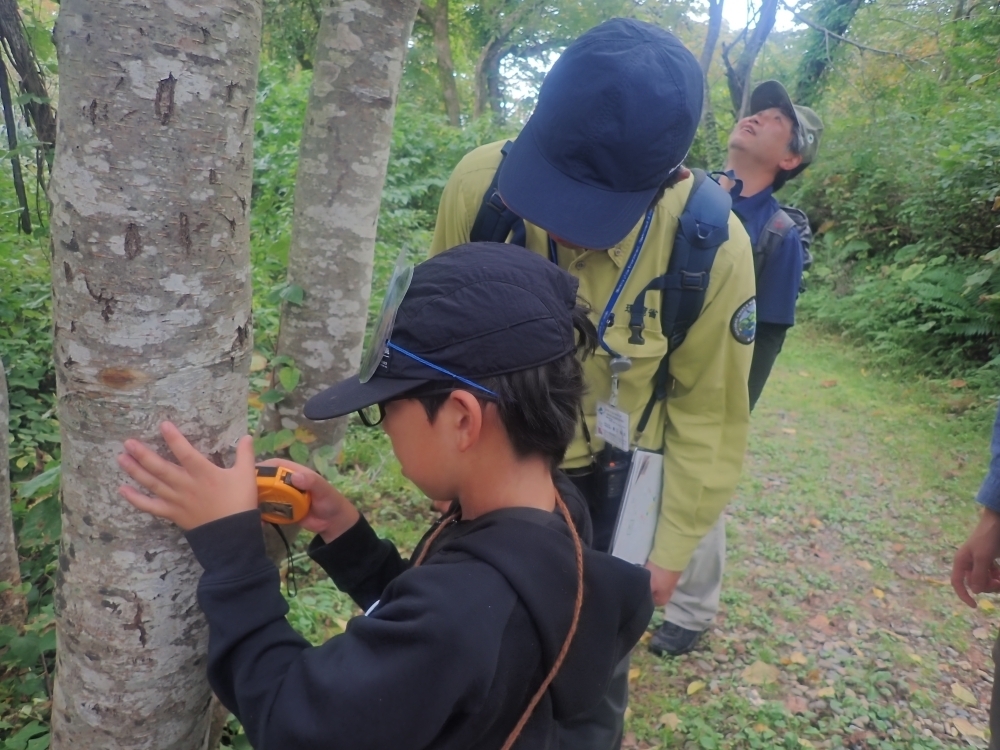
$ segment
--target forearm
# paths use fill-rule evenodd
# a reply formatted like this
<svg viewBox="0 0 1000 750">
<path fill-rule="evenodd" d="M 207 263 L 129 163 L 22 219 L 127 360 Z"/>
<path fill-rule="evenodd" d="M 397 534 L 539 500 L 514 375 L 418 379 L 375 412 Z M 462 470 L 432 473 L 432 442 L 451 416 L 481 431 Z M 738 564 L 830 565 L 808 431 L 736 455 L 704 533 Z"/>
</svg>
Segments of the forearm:
<svg viewBox="0 0 1000 750">
<path fill-rule="evenodd" d="M 752 411 L 763 390 L 775 361 L 782 348 L 787 331 L 790 326 L 770 323 L 758 323 L 757 327 L 748 385 L 749 389 L 749 404 Z"/>
<path fill-rule="evenodd" d="M 338 588 L 348 594 L 365 611 L 379 599 L 387 584 L 409 567 L 391 542 L 379 538 L 363 516 L 359 516 L 358 521 L 348 530 L 329 543 L 324 543 L 318 535 L 309 546 L 309 556 L 326 571 Z"/>
</svg>

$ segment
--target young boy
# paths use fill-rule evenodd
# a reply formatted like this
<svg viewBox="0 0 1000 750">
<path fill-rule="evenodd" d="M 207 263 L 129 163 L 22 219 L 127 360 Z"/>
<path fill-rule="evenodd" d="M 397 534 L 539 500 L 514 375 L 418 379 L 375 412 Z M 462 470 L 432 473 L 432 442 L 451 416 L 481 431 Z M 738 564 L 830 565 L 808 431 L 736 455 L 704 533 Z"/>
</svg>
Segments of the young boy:
<svg viewBox="0 0 1000 750">
<path fill-rule="evenodd" d="M 179 524 L 205 570 L 197 594 L 210 626 L 208 677 L 218 697 L 240 720 L 257 750 L 472 748 L 555 748 L 558 723 L 589 710 L 601 700 L 615 666 L 636 643 L 653 613 L 647 571 L 582 547 L 553 476 L 574 433 L 583 387 L 577 347 L 593 347 L 594 331 L 576 300 L 577 280 L 540 256 L 515 246 L 478 243 L 455 248 L 416 267 L 380 363 L 372 378 L 352 377 L 313 397 L 304 409 L 308 418 L 327 419 L 359 411 L 366 425 L 383 424 L 404 473 L 433 501 L 454 501 L 453 510 L 423 539 L 412 564 L 403 561 L 391 542 L 378 539 L 358 510 L 317 474 L 292 462 L 294 485 L 311 493 L 312 507 L 302 526 L 316 534 L 309 553 L 365 611 L 341 635 L 313 648 L 288 625 L 277 571 L 265 555 L 257 506 L 252 440 L 241 439 L 233 468 L 221 469 L 197 452 L 172 424 L 164 423 L 162 433 L 180 466 L 163 459 L 137 441 L 127 441 L 119 465 L 153 497 L 124 485 L 120 491 L 135 507 Z"/>
</svg>

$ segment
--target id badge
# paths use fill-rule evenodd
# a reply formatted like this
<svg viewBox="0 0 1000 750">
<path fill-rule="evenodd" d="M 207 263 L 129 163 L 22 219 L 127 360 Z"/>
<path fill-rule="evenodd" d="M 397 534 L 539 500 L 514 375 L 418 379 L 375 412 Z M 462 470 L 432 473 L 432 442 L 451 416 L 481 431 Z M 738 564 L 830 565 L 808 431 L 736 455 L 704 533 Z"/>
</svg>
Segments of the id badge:
<svg viewBox="0 0 1000 750">
<path fill-rule="evenodd" d="M 630 445 L 629 414 L 609 404 L 598 401 L 596 409 L 596 435 L 611 445 L 623 451 L 629 451 Z"/>
</svg>

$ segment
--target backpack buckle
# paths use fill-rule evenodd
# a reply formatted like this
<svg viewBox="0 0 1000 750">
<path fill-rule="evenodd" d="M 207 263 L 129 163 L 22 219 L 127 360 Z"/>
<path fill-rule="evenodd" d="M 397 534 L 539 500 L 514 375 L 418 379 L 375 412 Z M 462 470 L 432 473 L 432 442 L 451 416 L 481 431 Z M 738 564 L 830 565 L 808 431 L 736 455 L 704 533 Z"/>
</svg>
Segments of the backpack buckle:
<svg viewBox="0 0 1000 750">
<path fill-rule="evenodd" d="M 700 291 L 705 289 L 705 272 L 697 273 L 690 273 L 685 271 L 681 271 L 680 288 L 684 290 Z"/>
</svg>

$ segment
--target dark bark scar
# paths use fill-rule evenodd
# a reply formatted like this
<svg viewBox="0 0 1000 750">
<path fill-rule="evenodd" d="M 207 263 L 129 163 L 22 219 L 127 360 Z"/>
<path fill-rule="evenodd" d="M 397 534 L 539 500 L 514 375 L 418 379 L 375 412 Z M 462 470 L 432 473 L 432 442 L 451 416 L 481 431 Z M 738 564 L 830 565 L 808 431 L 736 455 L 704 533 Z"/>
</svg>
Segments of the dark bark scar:
<svg viewBox="0 0 1000 750">
<path fill-rule="evenodd" d="M 137 630 L 139 633 L 139 641 L 144 648 L 147 644 L 147 635 L 142 618 L 143 609 L 141 603 L 137 602 L 136 605 L 136 612 L 132 623 L 122 626 L 122 630 Z"/>
<path fill-rule="evenodd" d="M 130 223 L 126 230 L 124 247 L 126 256 L 130 261 L 141 253 L 143 248 L 141 236 L 137 227 L 134 223 Z"/>
<path fill-rule="evenodd" d="M 182 212 L 179 215 L 179 224 L 180 240 L 186 254 L 190 254 L 192 252 L 193 246 L 189 224 L 189 219 L 186 213 Z"/>
<path fill-rule="evenodd" d="M 174 110 L 174 93 L 177 79 L 173 77 L 172 73 L 169 73 L 167 78 L 160 80 L 158 84 L 154 102 L 154 113 L 160 120 L 161 124 L 165 125 L 169 122 Z"/>
</svg>

